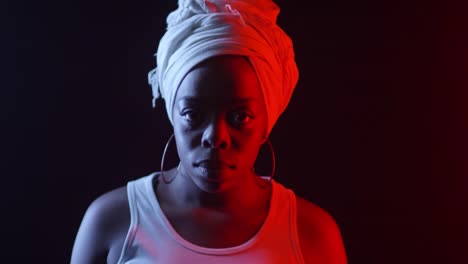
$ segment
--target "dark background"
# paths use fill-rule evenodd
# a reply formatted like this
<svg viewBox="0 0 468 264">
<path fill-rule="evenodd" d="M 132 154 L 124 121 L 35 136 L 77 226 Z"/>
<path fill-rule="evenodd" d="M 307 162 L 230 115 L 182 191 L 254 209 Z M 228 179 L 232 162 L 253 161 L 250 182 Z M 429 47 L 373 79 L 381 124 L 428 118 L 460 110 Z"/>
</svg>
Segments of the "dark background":
<svg viewBox="0 0 468 264">
<path fill-rule="evenodd" d="M 277 155 L 277 180 L 330 212 L 341 228 L 350 263 L 467 263 L 468 155 L 468 105 L 468 31 L 467 4 L 446 1 L 431 3 L 424 1 L 307 1 L 277 0 L 282 9 L 278 22 L 294 41 L 301 77 L 289 106 L 270 136 Z M 67 263 L 81 218 L 90 202 L 102 193 L 157 170 L 163 147 L 172 130 L 162 108 L 151 109 L 151 91 L 145 75 L 156 65 L 153 54 L 164 31 L 166 14 L 177 6 L 174 0 L 132 1 L 24 1 L 0 3 L 1 55 L 1 183 L 1 263 Z"/>
</svg>

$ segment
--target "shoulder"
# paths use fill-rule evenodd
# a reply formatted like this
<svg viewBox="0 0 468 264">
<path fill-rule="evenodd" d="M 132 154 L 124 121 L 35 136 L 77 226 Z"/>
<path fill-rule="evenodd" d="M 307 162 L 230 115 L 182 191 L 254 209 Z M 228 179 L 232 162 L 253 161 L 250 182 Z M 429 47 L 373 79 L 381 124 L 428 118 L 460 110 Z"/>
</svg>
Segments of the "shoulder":
<svg viewBox="0 0 468 264">
<path fill-rule="evenodd" d="M 122 245 L 125 238 L 126 232 L 130 224 L 130 211 L 128 203 L 127 192 L 126 187 L 124 186 L 108 192 L 100 196 L 90 204 L 85 213 L 78 231 L 73 248 L 72 254 L 71 263 L 98 263 L 106 259 L 112 248 L 115 244 L 121 241 Z"/>
<path fill-rule="evenodd" d="M 301 249 L 306 264 L 307 263 L 342 264 L 347 263 L 346 255 L 340 230 L 336 222 L 332 216 L 322 208 L 307 200 L 300 197 L 296 196 L 297 206 L 297 217 L 298 233 Z"/>
</svg>

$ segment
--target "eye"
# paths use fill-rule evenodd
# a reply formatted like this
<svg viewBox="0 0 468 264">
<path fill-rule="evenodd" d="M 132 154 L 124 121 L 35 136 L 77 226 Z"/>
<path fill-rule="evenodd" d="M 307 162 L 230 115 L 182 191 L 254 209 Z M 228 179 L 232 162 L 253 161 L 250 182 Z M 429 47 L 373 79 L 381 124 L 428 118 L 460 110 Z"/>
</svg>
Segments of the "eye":
<svg viewBox="0 0 468 264">
<path fill-rule="evenodd" d="M 233 124 L 239 126 L 244 125 L 251 121 L 252 117 L 248 113 L 241 111 L 242 112 L 237 112 L 233 113 L 232 118 L 232 120 Z"/>
<path fill-rule="evenodd" d="M 199 120 L 200 118 L 200 113 L 196 112 L 198 111 L 190 110 L 186 110 L 188 111 L 185 111 L 181 114 L 183 118 L 189 122 L 193 123 Z"/>
</svg>

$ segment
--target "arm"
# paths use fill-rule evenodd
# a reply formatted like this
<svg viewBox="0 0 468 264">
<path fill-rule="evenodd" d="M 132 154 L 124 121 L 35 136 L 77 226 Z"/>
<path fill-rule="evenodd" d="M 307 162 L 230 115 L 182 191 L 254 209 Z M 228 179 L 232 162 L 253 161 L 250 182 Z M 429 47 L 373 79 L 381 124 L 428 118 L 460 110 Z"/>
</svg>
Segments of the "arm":
<svg viewBox="0 0 468 264">
<path fill-rule="evenodd" d="M 304 199 L 297 197 L 298 227 L 299 239 L 301 244 L 301 248 L 305 263 L 336 264 L 347 264 L 347 258 L 340 230 L 332 216 L 320 207 Z"/>
<path fill-rule="evenodd" d="M 106 263 L 108 253 L 113 244 L 119 243 L 115 238 L 119 233 L 119 229 L 128 225 L 129 221 L 128 217 L 129 213 L 125 186 L 107 193 L 101 196 L 91 203 L 84 216 L 75 239 L 71 257 L 71 264 L 94 263 Z"/>
</svg>

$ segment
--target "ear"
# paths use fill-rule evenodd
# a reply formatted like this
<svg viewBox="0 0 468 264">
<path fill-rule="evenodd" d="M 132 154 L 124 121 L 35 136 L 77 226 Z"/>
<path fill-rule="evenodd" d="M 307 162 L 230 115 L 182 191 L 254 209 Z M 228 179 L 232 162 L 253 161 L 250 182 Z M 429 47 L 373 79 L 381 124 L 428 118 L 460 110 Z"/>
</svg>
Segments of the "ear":
<svg viewBox="0 0 468 264">
<path fill-rule="evenodd" d="M 262 138 L 261 141 L 261 145 L 265 144 L 268 140 L 269 136 L 269 133 L 265 133 Z"/>
</svg>

